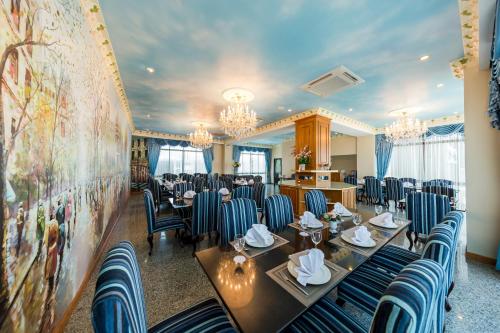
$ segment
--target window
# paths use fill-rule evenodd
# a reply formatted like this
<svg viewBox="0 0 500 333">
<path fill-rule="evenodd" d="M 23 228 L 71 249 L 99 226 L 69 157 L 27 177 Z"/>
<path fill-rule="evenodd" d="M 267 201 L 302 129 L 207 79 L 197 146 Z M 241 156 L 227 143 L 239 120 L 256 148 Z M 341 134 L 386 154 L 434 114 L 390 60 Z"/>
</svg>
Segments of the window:
<svg viewBox="0 0 500 333">
<path fill-rule="evenodd" d="M 248 152 L 243 151 L 240 155 L 240 161 L 239 161 L 241 165 L 238 169 L 238 174 L 247 175 L 258 175 L 262 176 L 264 184 L 266 181 L 266 175 L 267 177 L 266 169 L 266 165 L 265 156 L 264 152 Z"/>
<path fill-rule="evenodd" d="M 186 173 L 190 174 L 199 173 L 206 173 L 202 150 L 191 147 L 172 146 L 166 145 L 161 148 L 158 162 L 155 174 L 160 175 L 166 173 L 175 173 L 173 174 Z"/>
</svg>

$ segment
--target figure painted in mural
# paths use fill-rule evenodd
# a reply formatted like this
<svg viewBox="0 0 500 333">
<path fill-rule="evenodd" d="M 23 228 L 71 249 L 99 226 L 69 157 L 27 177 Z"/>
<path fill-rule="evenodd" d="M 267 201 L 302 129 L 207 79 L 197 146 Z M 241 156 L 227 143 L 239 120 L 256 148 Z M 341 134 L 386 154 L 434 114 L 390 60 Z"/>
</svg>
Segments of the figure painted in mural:
<svg viewBox="0 0 500 333">
<path fill-rule="evenodd" d="M 60 197 L 57 203 L 58 207 L 57 206 L 55 218 L 58 224 L 59 234 L 57 241 L 58 245 L 59 265 L 59 269 L 57 275 L 56 284 L 58 283 L 61 271 L 64 251 L 66 240 L 65 216 L 65 207 Z"/>
<path fill-rule="evenodd" d="M 72 193 L 70 188 L 65 196 L 65 222 L 67 225 L 67 236 L 68 248 L 70 248 L 70 243 L 71 237 L 70 232 L 71 234 L 71 222 L 73 203 L 73 198 Z"/>
<path fill-rule="evenodd" d="M 45 278 L 48 282 L 49 287 L 48 294 L 52 292 L 54 285 L 54 279 L 57 267 L 58 246 L 59 236 L 59 228 L 58 223 L 56 219 L 51 219 L 47 225 L 46 241 L 47 247 L 47 256 L 45 266 Z"/>
<path fill-rule="evenodd" d="M 22 233 L 24 228 L 25 220 L 25 215 L 23 206 L 23 202 L 20 202 L 19 205 L 18 212 L 16 218 L 17 235 L 18 237 L 16 247 L 16 255 L 18 255 L 20 250 L 21 243 L 22 237 Z"/>
<path fill-rule="evenodd" d="M 38 248 L 38 252 L 40 252 L 41 251 L 44 237 L 45 229 L 45 220 L 46 222 L 45 213 L 45 208 L 43 203 L 42 200 L 39 200 L 38 208 L 37 213 L 37 226 L 36 233 L 39 244 Z"/>
</svg>

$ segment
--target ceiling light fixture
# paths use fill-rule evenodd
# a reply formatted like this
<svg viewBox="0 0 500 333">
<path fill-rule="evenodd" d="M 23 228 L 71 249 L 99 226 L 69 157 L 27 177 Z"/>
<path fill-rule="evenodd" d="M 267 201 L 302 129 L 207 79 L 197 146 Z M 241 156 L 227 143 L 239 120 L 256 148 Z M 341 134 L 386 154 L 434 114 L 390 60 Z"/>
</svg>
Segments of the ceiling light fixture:
<svg viewBox="0 0 500 333">
<path fill-rule="evenodd" d="M 445 85 L 443 83 L 439 83 L 439 85 L 438 83 L 436 87 L 439 88 L 443 87 Z"/>
<path fill-rule="evenodd" d="M 414 117 L 410 116 L 409 112 L 401 111 L 397 111 L 392 114 L 399 114 L 400 118 L 389 126 L 386 126 L 384 130 L 387 141 L 396 142 L 402 140 L 413 139 L 419 137 L 424 134 L 427 130 L 427 126 L 425 122 L 426 121 L 422 122 Z"/>
<path fill-rule="evenodd" d="M 146 67 L 146 71 L 148 71 L 150 73 L 154 73 L 155 71 L 156 70 L 152 67 Z"/>
<path fill-rule="evenodd" d="M 202 149 L 206 149 L 211 147 L 213 143 L 213 137 L 207 130 L 202 123 L 199 123 L 197 128 L 194 133 L 190 133 L 189 136 L 189 141 L 191 142 L 191 146 L 195 148 Z"/>
<path fill-rule="evenodd" d="M 422 61 L 426 61 L 430 59 L 430 56 L 428 55 L 424 55 L 419 58 L 421 62 Z"/>
<path fill-rule="evenodd" d="M 288 112 L 292 112 L 292 109 L 288 109 Z"/>
<path fill-rule="evenodd" d="M 354 110 L 351 108 L 349 108 L 348 111 L 351 112 Z"/>
<path fill-rule="evenodd" d="M 254 131 L 257 123 L 256 113 L 250 109 L 247 103 L 254 99 L 253 93 L 245 89 L 239 88 L 231 88 L 223 92 L 222 95 L 225 100 L 229 102 L 227 108 L 222 111 L 220 115 L 220 121 L 222 124 L 225 133 L 230 136 L 238 139 L 247 135 Z"/>
</svg>

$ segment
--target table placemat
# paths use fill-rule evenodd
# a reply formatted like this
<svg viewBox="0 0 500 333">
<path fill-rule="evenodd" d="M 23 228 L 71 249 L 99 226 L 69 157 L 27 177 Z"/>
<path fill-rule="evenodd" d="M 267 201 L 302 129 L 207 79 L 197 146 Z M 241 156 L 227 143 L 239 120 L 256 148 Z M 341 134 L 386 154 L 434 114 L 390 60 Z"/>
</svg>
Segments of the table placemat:
<svg viewBox="0 0 500 333">
<path fill-rule="evenodd" d="M 282 237 L 274 234 L 272 234 L 274 239 L 274 243 L 271 246 L 262 248 L 253 247 L 249 246 L 251 245 L 245 244 L 245 249 L 240 253 L 243 255 L 248 258 L 253 258 L 283 245 L 289 243 L 289 241 Z M 234 242 L 233 240 L 229 243 L 233 246 Z"/>
<path fill-rule="evenodd" d="M 305 230 L 306 232 L 311 231 L 311 232 L 317 230 L 323 230 L 329 228 L 329 224 L 322 221 L 319 221 L 323 223 L 323 227 L 321 228 L 308 228 Z M 290 227 L 296 229 L 300 231 L 304 231 L 304 230 L 298 222 L 294 222 L 287 225 Z"/>
<path fill-rule="evenodd" d="M 304 305 L 308 307 L 310 306 L 333 289 L 349 272 L 345 269 L 329 261 L 324 260 L 325 265 L 331 272 L 331 278 L 329 282 L 321 285 L 312 285 L 302 286 L 289 272 L 287 267 L 288 261 L 266 272 L 266 274 Z"/>
</svg>

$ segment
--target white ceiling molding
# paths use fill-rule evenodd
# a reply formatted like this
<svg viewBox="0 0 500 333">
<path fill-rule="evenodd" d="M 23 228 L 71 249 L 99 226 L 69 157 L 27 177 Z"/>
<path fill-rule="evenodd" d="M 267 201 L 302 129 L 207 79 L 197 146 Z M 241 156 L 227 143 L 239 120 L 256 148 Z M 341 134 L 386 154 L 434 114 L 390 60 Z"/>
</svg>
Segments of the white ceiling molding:
<svg viewBox="0 0 500 333">
<path fill-rule="evenodd" d="M 100 8 L 101 8 L 98 0 L 80 0 L 80 3 L 93 36 L 97 44 L 102 51 L 103 59 L 107 64 L 112 78 L 123 109 L 126 111 L 129 124 L 132 132 L 135 130 L 133 119 L 124 87 L 111 42 Z"/>
<path fill-rule="evenodd" d="M 133 133 L 134 136 L 153 138 L 168 139 L 172 140 L 189 141 L 189 136 L 187 135 L 181 135 L 171 134 L 153 131 L 141 130 L 135 130 Z M 216 139 L 214 139 L 213 143 L 218 144 L 224 144 L 224 141 Z"/>
<path fill-rule="evenodd" d="M 461 26 L 462 41 L 464 52 L 464 57 L 453 61 L 450 63 L 450 67 L 454 76 L 459 79 L 463 79 L 463 71 L 465 67 L 471 63 L 477 63 L 479 56 L 479 25 L 478 4 L 478 0 L 458 0 L 459 6 L 459 11 Z"/>
<path fill-rule="evenodd" d="M 445 125 L 460 123 L 464 123 L 464 115 L 462 114 L 456 114 L 458 115 L 446 116 L 429 120 L 425 120 L 427 126 L 430 127 Z M 384 132 L 384 127 L 382 127 L 376 129 L 377 134 L 383 134 Z"/>
</svg>

